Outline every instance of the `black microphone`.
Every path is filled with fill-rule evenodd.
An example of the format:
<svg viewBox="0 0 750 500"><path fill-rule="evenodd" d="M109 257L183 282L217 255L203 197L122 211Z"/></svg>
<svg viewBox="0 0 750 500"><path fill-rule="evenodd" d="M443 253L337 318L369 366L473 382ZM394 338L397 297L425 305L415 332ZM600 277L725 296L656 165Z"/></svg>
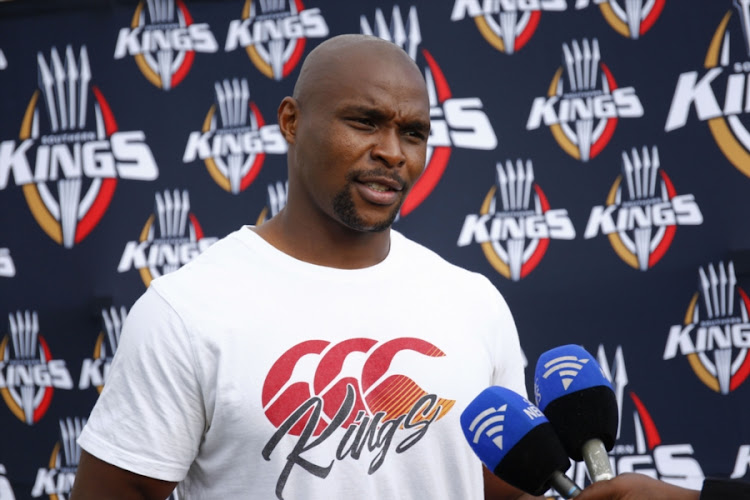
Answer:
<svg viewBox="0 0 750 500"><path fill-rule="evenodd" d="M564 473L570 465L568 457L554 430L541 410L520 395L506 388L495 386L484 390L464 410L460 419L464 435L475 453L489 470L509 484L532 495L540 495L552 487L565 499L576 497L581 491Z"/></svg>
<svg viewBox="0 0 750 500"><path fill-rule="evenodd" d="M592 482L614 478L608 453L613 447L616 439L619 418L616 397L610 382L592 355L578 345L565 345L543 353L537 363L535 373L535 395L536 403L548 419L559 437L568 455L575 461L585 461Z"/></svg>

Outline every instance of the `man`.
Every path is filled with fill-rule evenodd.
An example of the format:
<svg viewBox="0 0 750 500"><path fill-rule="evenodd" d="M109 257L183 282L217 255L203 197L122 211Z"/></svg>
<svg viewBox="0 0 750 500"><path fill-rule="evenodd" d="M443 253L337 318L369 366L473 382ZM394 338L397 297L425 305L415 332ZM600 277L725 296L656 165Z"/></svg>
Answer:
<svg viewBox="0 0 750 500"><path fill-rule="evenodd" d="M305 59L293 94L279 105L278 122L288 144L288 205L275 217L258 228L245 227L222 239L184 268L156 280L129 313L107 383L78 442L84 450L71 498L165 498L177 484L181 498L394 499L468 500L483 498L483 472L463 436L458 419L462 410L485 386L502 385L525 394L522 358L513 319L503 299L486 278L450 265L433 253L390 229L402 202L424 168L430 123L428 97L422 74L406 53L392 43L362 35L343 35L324 42ZM520 498L523 494L487 473L487 497Z"/></svg>

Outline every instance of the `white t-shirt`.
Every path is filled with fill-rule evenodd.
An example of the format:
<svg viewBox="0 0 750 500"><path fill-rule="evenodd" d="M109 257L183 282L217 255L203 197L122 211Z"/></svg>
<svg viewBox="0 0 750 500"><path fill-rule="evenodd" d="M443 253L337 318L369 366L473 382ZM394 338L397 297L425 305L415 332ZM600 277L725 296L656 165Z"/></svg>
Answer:
<svg viewBox="0 0 750 500"><path fill-rule="evenodd" d="M98 458L134 473L169 481L179 481L178 492L183 499L283 498L288 499L482 499L483 491L480 463L466 442L458 420L465 406L488 385L502 385L526 395L523 365L515 324L503 298L486 278L448 263L436 254L392 230L389 256L376 266L355 270L336 269L304 263L275 249L246 226L222 239L184 268L155 280L129 312L105 387L79 439L79 445Z"/></svg>

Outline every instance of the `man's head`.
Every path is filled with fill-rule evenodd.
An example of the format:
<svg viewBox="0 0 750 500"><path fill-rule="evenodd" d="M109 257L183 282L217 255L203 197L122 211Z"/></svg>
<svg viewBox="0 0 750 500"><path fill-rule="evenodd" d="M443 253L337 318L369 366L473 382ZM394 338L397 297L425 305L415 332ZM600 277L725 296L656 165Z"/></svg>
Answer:
<svg viewBox="0 0 750 500"><path fill-rule="evenodd" d="M303 63L293 96L284 99L279 108L279 125L289 144L289 208L297 207L296 216L304 215L311 224L336 222L356 231L381 231L391 226L406 195L424 168L429 127L429 102L424 80L418 68L405 52L392 43L367 35L344 35L328 39L311 52Z"/></svg>

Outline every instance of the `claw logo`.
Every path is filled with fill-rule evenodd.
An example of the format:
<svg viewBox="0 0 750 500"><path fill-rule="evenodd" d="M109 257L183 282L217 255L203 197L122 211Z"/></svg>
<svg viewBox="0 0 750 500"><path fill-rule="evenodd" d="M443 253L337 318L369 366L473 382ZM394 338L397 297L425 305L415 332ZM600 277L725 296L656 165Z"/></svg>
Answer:
<svg viewBox="0 0 750 500"><path fill-rule="evenodd" d="M0 497L4 500L15 500L15 496L10 482L6 476L5 476L7 472L4 465L0 462Z"/></svg>
<svg viewBox="0 0 750 500"><path fill-rule="evenodd" d="M31 493L34 499L46 494L50 500L66 500L71 492L81 454L81 450L76 441L86 423L86 419L76 418L68 418L59 421L60 433L60 440L55 444L46 467L39 468Z"/></svg>
<svg viewBox="0 0 750 500"><path fill-rule="evenodd" d="M719 148L726 157L740 172L750 177L750 133L742 118L750 111L750 80L748 76L750 70L750 0L735 0L734 5L738 9L741 28L732 23L733 11L728 11L719 24L709 45L704 61L705 73L699 78L699 71L686 72L679 76L664 130L668 132L684 127L687 122L691 107L694 107L698 120L707 122L710 131ZM741 30L744 34L744 41L738 34ZM723 108L718 98L717 94L723 101Z"/></svg>
<svg viewBox="0 0 750 500"><path fill-rule="evenodd" d="M89 86L92 77L86 47L82 47L77 59L71 46L67 46L63 60L56 49L52 48L49 64L41 52L37 54L40 88L34 92L25 112L19 136L20 145L11 139L0 143L0 190L7 188L11 172L17 185L21 186L28 205L35 219L49 237L66 248L71 248L87 237L100 221L109 206L117 184L117 177L140 180L155 180L158 176L158 169L142 131L120 131L108 103L97 86ZM35 151L34 160L28 156Z"/></svg>
<svg viewBox="0 0 750 500"><path fill-rule="evenodd" d="M456 402L427 392L409 377L395 372L391 366L398 354L408 352L430 358L446 356L439 348L423 340L415 338L398 338L382 343L366 338L354 338L334 344L321 340L309 340L292 347L275 362L269 371L262 389L262 403L266 416L277 430L261 452L267 461L285 436L294 436L298 439L293 451L286 458L287 463L277 483L277 494L280 498L290 472L296 464L318 477L326 478L334 463L326 467L316 466L300 455L319 445L339 429L344 429L336 448L335 459L359 460L364 452L375 453L368 470L369 475L375 473L385 460L388 452L403 453L422 438L432 423L446 415ZM298 380L299 375L311 360L317 360L316 368L308 380Z"/></svg>
<svg viewBox="0 0 750 500"><path fill-rule="evenodd" d="M249 58L259 71L268 78L279 81L288 76L300 62L308 38L326 38L330 32L319 8L305 9L302 0L246 0L241 19L230 22L224 51L230 52L240 47L245 48Z"/></svg>
<svg viewBox="0 0 750 500"><path fill-rule="evenodd" d="M284 154L287 150L287 144L277 124L267 125L255 103L249 100L250 94L247 79L218 82L214 85L216 101L210 108L204 120L202 130L191 133L183 156L183 163L189 163L198 158L202 159L212 179L223 189L234 194L238 194L252 184L262 167L267 153Z"/></svg>
<svg viewBox="0 0 750 500"><path fill-rule="evenodd" d="M690 489L700 490L705 476L699 462L693 457L694 449L691 443L667 444L659 431L655 421L642 400L635 391L625 389L629 383L622 346L618 346L615 352L613 363L609 364L604 347L600 345L597 352L597 359L605 375L611 382L616 395L619 425L616 444L609 454L613 470L616 475L635 472L645 474L665 482ZM573 463L567 474L575 483L582 486L589 480L585 462ZM549 498L560 498L549 492Z"/></svg>
<svg viewBox="0 0 750 500"><path fill-rule="evenodd" d="M617 0L593 0L593 4L598 4L604 18L613 29L622 36L636 40L650 30L660 16L667 0L625 0L621 2ZM576 0L575 9L583 9L588 7L592 0Z"/></svg>
<svg viewBox="0 0 750 500"><path fill-rule="evenodd" d="M690 302L682 325L674 325L670 329L663 357L664 360L674 359L678 354L686 356L692 369L698 378L710 389L724 395L738 388L750 374L750 358L747 353L750 346L750 321L747 314L750 309L750 298L744 290L738 286L733 261L726 265L722 262L716 266L712 264L699 268L700 290L694 294Z"/></svg>
<svg viewBox="0 0 750 500"><path fill-rule="evenodd" d="M564 66L558 68L549 87L546 97L538 97L534 100L526 126L527 131L539 128L543 121L550 129L553 136L563 150L573 158L586 162L596 157L606 146L614 133L619 118L639 118L645 112L633 87L619 87L607 65L602 62L598 41L583 39L580 44L576 41L563 45Z"/></svg>
<svg viewBox="0 0 750 500"><path fill-rule="evenodd" d="M8 65L7 60L2 49L0 49L0 71L6 69Z"/></svg>
<svg viewBox="0 0 750 500"><path fill-rule="evenodd" d="M284 182L278 181L267 186L268 199L268 203L261 211L256 221L256 226L260 226L268 220L280 212L282 208L286 205L288 190L288 181Z"/></svg>
<svg viewBox="0 0 750 500"><path fill-rule="evenodd" d="M565 209L552 209L542 188L536 183L531 160L519 160L514 164L510 159L504 164L497 162L496 185L492 186L485 197L478 214L471 214L466 217L457 244L460 248L476 242L480 245L489 263L505 278L517 281L529 275L539 264L547 251L550 239L571 240L575 238L575 230Z"/></svg>
<svg viewBox="0 0 750 500"><path fill-rule="evenodd" d="M205 236L196 216L190 210L190 202L187 190L182 191L174 190L174 192L155 193L155 213L150 216L141 231L139 240L127 243L118 267L118 272L123 273L133 268L138 269L144 284L147 288L153 279L178 269L195 258L219 238Z"/></svg>
<svg viewBox="0 0 750 500"><path fill-rule="evenodd" d="M451 15L451 21L457 22L469 17L473 19L482 37L493 47L499 51L510 55L522 49L530 40L534 34L540 21L542 11L565 11L567 7L566 0L508 0L491 2L476 0L456 0Z"/></svg>
<svg viewBox="0 0 750 500"><path fill-rule="evenodd" d="M118 35L114 56L116 60L121 59L128 55L133 56L138 67L146 79L155 86L167 91L181 83L190 71L197 51L210 53L218 51L218 44L207 23L194 23L191 16L182 0L149 0L146 7L144 1L140 1L133 16L130 27L122 28Z"/></svg>
<svg viewBox="0 0 750 500"><path fill-rule="evenodd" d="M37 423L48 410L55 389L73 389L73 383L64 360L53 359L48 345L44 337L39 334L39 324L37 312L19 311L9 314L10 333L0 341L0 394L12 413L20 420L29 425Z"/></svg>
<svg viewBox="0 0 750 500"><path fill-rule="evenodd" d="M11 278L15 276L16 272L15 265L12 257L8 248L0 248L0 277L6 277Z"/></svg>
<svg viewBox="0 0 750 500"><path fill-rule="evenodd" d="M453 146L461 148L485 150L491 150L497 148L497 138L487 116L482 109L483 105L480 98L454 98L445 76L430 52L425 49L417 50L422 40L416 7L412 6L409 11L407 22L403 20L399 7L395 5L390 25L386 20L382 10L376 9L374 29L363 15L360 20L362 34L374 35L399 45L419 64L423 64L430 104L431 128L427 146L426 166L422 174L410 191L400 210L400 216L405 216L409 214L426 199L438 184L448 164ZM418 61L418 53L422 56Z"/></svg>
<svg viewBox="0 0 750 500"><path fill-rule="evenodd" d="M95 343L93 358L83 359L78 389L83 390L93 385L100 394L108 376L111 363L119 342L122 326L127 315L125 307L118 308L112 307L108 310L102 310L102 317L106 332L100 332Z"/></svg>
<svg viewBox="0 0 750 500"><path fill-rule="evenodd" d="M658 151L655 145L650 151L644 146L640 154L634 147L629 155L627 151L622 153L622 174L617 177L608 194L605 206L595 206L592 210L584 235L585 239L593 238L599 234L607 235L614 250L623 261L635 269L646 271L660 261L671 245L678 225L701 225L704 218L692 194L678 195L669 177L661 167Z"/></svg>

